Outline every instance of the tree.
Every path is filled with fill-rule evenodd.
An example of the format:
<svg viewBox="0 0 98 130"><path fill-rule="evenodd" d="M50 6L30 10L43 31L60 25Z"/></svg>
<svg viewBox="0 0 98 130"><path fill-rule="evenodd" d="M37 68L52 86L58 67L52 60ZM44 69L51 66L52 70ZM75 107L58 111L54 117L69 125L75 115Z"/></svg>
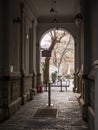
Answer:
<svg viewBox="0 0 98 130"><path fill-rule="evenodd" d="M56 44L53 50L53 54L54 52L53 57L53 61L54 65L58 67L58 74L59 76L59 71L61 63L64 63L68 60L66 59L71 59L72 61L73 57L72 55L73 53L72 54L73 47L71 43L72 41L72 37L70 34L68 41L65 41L64 44L62 42L58 44ZM62 44L61 48L60 49L60 44ZM70 53L71 51L71 55Z"/></svg>
<svg viewBox="0 0 98 130"><path fill-rule="evenodd" d="M53 82L54 84L57 78L57 71L56 71L52 73L51 76Z"/></svg>
<svg viewBox="0 0 98 130"><path fill-rule="evenodd" d="M64 54L67 54L68 50L68 48L70 45L71 38L72 38L70 34L69 36L69 33L64 31L58 30L53 30L48 33L48 34L50 38L50 45L48 49L46 50L49 50L51 52L52 56L52 58L51 57L47 57L45 58L44 67L44 83L48 83L49 79L49 62L51 58L53 61L53 64L58 67L58 71L59 69L59 68L63 60L64 61L65 59L65 62L68 57L68 56ZM61 47L64 46L63 48ZM58 55L59 53L59 57Z"/></svg>
<svg viewBox="0 0 98 130"><path fill-rule="evenodd" d="M61 32L60 32L57 30L53 30L49 32L49 36L51 37L51 42L50 46L48 50L52 53L53 50L55 45L58 43L60 43L61 39L66 35L66 32L65 31ZM44 78L45 83L48 83L49 81L49 65L50 57L46 57L45 60L45 66L44 77L45 79Z"/></svg>

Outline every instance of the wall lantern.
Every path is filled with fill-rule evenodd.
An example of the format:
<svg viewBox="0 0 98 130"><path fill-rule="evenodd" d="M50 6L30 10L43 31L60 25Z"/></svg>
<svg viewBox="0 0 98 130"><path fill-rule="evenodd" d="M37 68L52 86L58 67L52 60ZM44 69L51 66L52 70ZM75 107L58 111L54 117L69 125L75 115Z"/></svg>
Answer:
<svg viewBox="0 0 98 130"><path fill-rule="evenodd" d="M17 17L13 19L13 23L15 24L16 23L20 23L21 21L20 17Z"/></svg>
<svg viewBox="0 0 98 130"><path fill-rule="evenodd" d="M26 37L26 39L29 39L29 34L27 32Z"/></svg>
<svg viewBox="0 0 98 130"><path fill-rule="evenodd" d="M51 0L51 8L49 12L51 13L55 13L56 11L56 0Z"/></svg>
<svg viewBox="0 0 98 130"><path fill-rule="evenodd" d="M12 74L13 70L13 65L10 65L10 71Z"/></svg>
<svg viewBox="0 0 98 130"><path fill-rule="evenodd" d="M79 12L74 18L75 22L77 25L81 23L82 19L82 16Z"/></svg>

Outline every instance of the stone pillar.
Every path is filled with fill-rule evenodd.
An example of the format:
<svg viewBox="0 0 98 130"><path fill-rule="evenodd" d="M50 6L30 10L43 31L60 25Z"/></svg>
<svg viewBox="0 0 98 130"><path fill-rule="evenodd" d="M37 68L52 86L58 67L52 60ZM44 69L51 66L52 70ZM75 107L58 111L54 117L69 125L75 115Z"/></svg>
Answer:
<svg viewBox="0 0 98 130"><path fill-rule="evenodd" d="M81 99L83 99L83 105L82 103L80 104L84 106L81 107L83 107L82 110L82 116L85 121L88 121L88 113L89 99L89 92L90 94L89 87L90 87L89 84L88 75L87 74L83 75L82 76L82 80L81 93Z"/></svg>
<svg viewBox="0 0 98 130"><path fill-rule="evenodd" d="M81 64L81 23L76 23L76 27L77 35L78 36L75 40L75 73L74 77L75 75L74 80L74 86L73 91L78 91L79 93L78 89L79 91L79 78L78 74L80 70Z"/></svg>
<svg viewBox="0 0 98 130"><path fill-rule="evenodd" d="M82 113L82 116L84 120L87 120L88 116L87 118L88 114L87 116L88 108L88 101L89 95L88 95L90 87L89 85L88 74L90 69L91 63L91 42L90 31L91 33L90 28L90 24L89 20L90 22L89 9L89 2L88 0L86 1L82 1L81 6L82 4L81 10L82 8L82 16L81 31L81 63L80 68L81 66L80 71L80 81L79 85L81 96L80 101L80 105Z"/></svg>
<svg viewBox="0 0 98 130"><path fill-rule="evenodd" d="M38 60L36 56L36 27L37 23L34 19L32 22L32 27L33 35L32 33L33 37L33 91L37 92L36 91L37 85L37 66L36 61ZM38 53L38 50L37 51Z"/></svg>
<svg viewBox="0 0 98 130"><path fill-rule="evenodd" d="M74 85L73 92L78 92L79 83L79 79L78 75L79 71L79 68L77 68L76 72L74 74Z"/></svg>
<svg viewBox="0 0 98 130"><path fill-rule="evenodd" d="M40 42L39 41L37 42L36 51L37 49L36 53L37 59L36 63L37 67L37 73L40 73L40 57L41 59L40 54Z"/></svg>
<svg viewBox="0 0 98 130"><path fill-rule="evenodd" d="M94 63L95 73L95 130L98 130L98 61L97 59Z"/></svg>
<svg viewBox="0 0 98 130"><path fill-rule="evenodd" d="M36 81L35 76L36 78L36 54L35 50L36 46L36 37L35 32L36 34L35 26L35 22L33 16L33 14L29 7L30 3L31 5L30 1L24 1L26 2L22 5L21 12L21 38L22 36L21 41L21 72L22 76L21 81L21 90L22 102L23 104L32 99L34 95L34 93L33 89L35 85Z"/></svg>
<svg viewBox="0 0 98 130"><path fill-rule="evenodd" d="M78 82L79 82L78 73L79 73L79 69L80 69L80 43L79 43L79 39L77 39L77 41L75 41L75 73L74 73L74 87L73 90L75 92L77 88L78 88L79 86L78 86ZM78 33L79 34L79 33ZM78 36L79 36L79 35Z"/></svg>
<svg viewBox="0 0 98 130"><path fill-rule="evenodd" d="M41 59L40 58L42 57L40 56L40 39L39 38L36 40L37 43L36 43L36 57L37 57L37 60L36 60L36 66L37 66L37 69L36 70L37 70L37 75L39 75L40 74L40 61ZM40 31L37 25L37 35L36 35L38 37L38 33ZM40 76L42 76L40 75ZM41 77L40 78L41 78Z"/></svg>

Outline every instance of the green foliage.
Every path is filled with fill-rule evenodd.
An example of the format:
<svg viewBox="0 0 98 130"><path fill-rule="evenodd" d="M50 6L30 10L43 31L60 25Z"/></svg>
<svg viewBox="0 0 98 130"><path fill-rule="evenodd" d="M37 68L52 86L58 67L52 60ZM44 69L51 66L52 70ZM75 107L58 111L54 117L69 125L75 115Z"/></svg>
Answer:
<svg viewBox="0 0 98 130"><path fill-rule="evenodd" d="M52 73L51 76L53 82L54 84L57 78L57 71L56 71Z"/></svg>

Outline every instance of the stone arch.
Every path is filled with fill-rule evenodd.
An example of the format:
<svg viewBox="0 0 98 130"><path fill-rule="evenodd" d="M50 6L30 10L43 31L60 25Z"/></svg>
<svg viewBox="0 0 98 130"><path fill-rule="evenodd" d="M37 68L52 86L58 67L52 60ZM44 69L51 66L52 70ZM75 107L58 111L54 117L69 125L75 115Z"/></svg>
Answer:
<svg viewBox="0 0 98 130"><path fill-rule="evenodd" d="M75 72L80 63L79 62L80 54L79 47L80 49L80 44L77 44L80 42L79 39L80 38L79 29L76 25L75 23L63 23L59 24L60 29L65 30L71 34L74 39L74 43L75 55L75 66L74 64ZM54 23L50 24L51 23L47 24L49 23L41 23L38 25L37 32L37 42L36 40L37 44L37 50L40 50L40 42L42 38L45 34L47 32L52 29L56 29L54 28L56 27ZM40 73L40 57L40 53L37 52L37 57L39 60L38 61L39 63L37 63L37 70L38 68L37 72Z"/></svg>
<svg viewBox="0 0 98 130"><path fill-rule="evenodd" d="M78 43L79 39L79 30L76 25L77 24L71 23L63 23L59 25L59 27L60 29L68 31L73 37L74 38L76 43ZM37 43L41 44L40 43L40 40L43 35L44 33L45 35L45 32L49 31L47 30L55 29L56 25L55 27L55 24L41 23L43 24L39 24L38 26L37 35Z"/></svg>
<svg viewBox="0 0 98 130"><path fill-rule="evenodd" d="M42 39L45 35L45 33L46 35L49 31L54 30L57 28L52 28L43 33L41 37L40 36L39 45L40 45ZM73 38L75 40L72 34L67 30L63 28L59 28L58 30L60 30L68 32L68 34L70 34Z"/></svg>
<svg viewBox="0 0 98 130"><path fill-rule="evenodd" d="M52 30L56 30L56 28L52 28L43 33L40 39L40 42L39 43L41 48L41 42L45 35L47 35L48 32ZM65 31L66 32L72 37L73 41L75 43L74 37L73 37L71 33L63 28L59 28L58 30ZM76 44L73 44L73 46L74 45ZM40 72L41 72L41 71L40 70Z"/></svg>

